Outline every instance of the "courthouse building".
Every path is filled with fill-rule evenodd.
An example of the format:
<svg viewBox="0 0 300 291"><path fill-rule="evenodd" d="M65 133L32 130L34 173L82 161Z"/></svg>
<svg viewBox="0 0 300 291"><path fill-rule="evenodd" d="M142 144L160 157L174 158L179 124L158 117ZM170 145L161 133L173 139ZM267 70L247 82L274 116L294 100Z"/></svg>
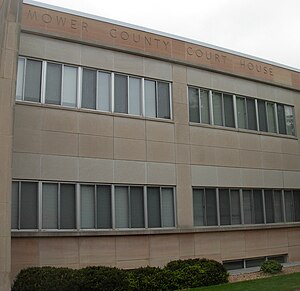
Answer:
<svg viewBox="0 0 300 291"><path fill-rule="evenodd" d="M300 127L300 71L292 68L180 37L32 1L0 0L0 7L0 89L0 290L8 290L10 282L23 267L48 265L79 268L91 265L101 265L131 268L142 266L162 266L171 260L203 257L222 261L228 269L246 268L259 265L262 261L273 258L283 262L300 262L300 146L297 131Z"/></svg>

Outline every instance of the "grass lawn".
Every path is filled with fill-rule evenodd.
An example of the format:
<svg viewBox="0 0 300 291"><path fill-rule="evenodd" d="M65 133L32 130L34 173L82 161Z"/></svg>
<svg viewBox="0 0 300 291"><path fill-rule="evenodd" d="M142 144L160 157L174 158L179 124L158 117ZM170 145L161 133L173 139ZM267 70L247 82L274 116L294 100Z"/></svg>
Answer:
<svg viewBox="0 0 300 291"><path fill-rule="evenodd" d="M292 291L299 289L300 291L300 273L293 273L293 274L273 276L268 278L240 282L234 283L230 283L214 286L190 289L189 290L197 291L197 290L201 291L205 290L227 291L227 290L234 291L258 291L263 290L261 291L271 290L269 291L286 290Z"/></svg>

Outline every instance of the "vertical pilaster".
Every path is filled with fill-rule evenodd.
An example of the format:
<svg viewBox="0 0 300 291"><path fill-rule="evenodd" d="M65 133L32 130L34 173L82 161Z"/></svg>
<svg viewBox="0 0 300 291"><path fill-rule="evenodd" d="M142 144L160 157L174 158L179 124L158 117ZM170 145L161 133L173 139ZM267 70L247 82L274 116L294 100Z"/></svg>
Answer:
<svg viewBox="0 0 300 291"><path fill-rule="evenodd" d="M20 13L22 0L0 0L0 166L0 254L0 290L10 290L11 251L11 196L12 152L13 128L13 111L15 96L16 73L20 30Z"/></svg>

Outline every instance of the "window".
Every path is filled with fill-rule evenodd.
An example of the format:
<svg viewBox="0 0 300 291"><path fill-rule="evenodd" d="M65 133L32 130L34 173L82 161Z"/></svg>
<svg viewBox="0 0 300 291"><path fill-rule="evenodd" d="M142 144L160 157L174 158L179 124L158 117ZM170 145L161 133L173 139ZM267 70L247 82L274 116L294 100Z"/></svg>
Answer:
<svg viewBox="0 0 300 291"><path fill-rule="evenodd" d="M268 132L271 132L276 133L277 131L276 119L275 104L273 103L267 102L267 112L268 128Z"/></svg>
<svg viewBox="0 0 300 291"><path fill-rule="evenodd" d="M170 88L169 83L157 81L149 80L145 80L145 107L146 113L145 111L146 116L151 117L155 117L169 119L171 118L170 107Z"/></svg>
<svg viewBox="0 0 300 291"><path fill-rule="evenodd" d="M218 224L217 219L216 193L216 189L211 189L207 188L209 189L193 189L193 205L194 225L197 226L211 226L216 225Z"/></svg>
<svg viewBox="0 0 300 291"><path fill-rule="evenodd" d="M228 127L235 127L234 115L233 100L233 95L217 92L212 92L213 108L214 124L217 125L222 125Z"/></svg>
<svg viewBox="0 0 300 291"><path fill-rule="evenodd" d="M280 190L264 190L265 205L266 213L266 223L272 223L283 222L283 217L282 196L282 191Z"/></svg>
<svg viewBox="0 0 300 291"><path fill-rule="evenodd" d="M300 220L300 191L298 190L285 190L284 193L285 206L286 222L299 222Z"/></svg>
<svg viewBox="0 0 300 291"><path fill-rule="evenodd" d="M243 190L243 201L244 219L244 223L247 224L257 224L264 223L263 205L262 196L262 190L254 189L256 190Z"/></svg>
<svg viewBox="0 0 300 291"><path fill-rule="evenodd" d="M267 120L266 109L266 105L265 101L259 100L258 101L258 109L259 123L259 127L260 131L268 132L267 125Z"/></svg>
<svg viewBox="0 0 300 291"><path fill-rule="evenodd" d="M12 187L12 229L38 229L38 183L34 182L13 182Z"/></svg>
<svg viewBox="0 0 300 291"><path fill-rule="evenodd" d="M238 96L237 98L236 96L237 112L237 118L238 128L257 130L256 114L255 103L255 99Z"/></svg>
<svg viewBox="0 0 300 291"><path fill-rule="evenodd" d="M194 122L201 123L209 124L210 122L209 95L209 90L199 89L190 87L188 88L189 92L189 118L190 122Z"/></svg>
<svg viewBox="0 0 300 291"><path fill-rule="evenodd" d="M284 106L285 110L285 117L286 127L286 131L288 135L295 135L294 118L294 110L292 106L288 106L286 105Z"/></svg>
<svg viewBox="0 0 300 291"><path fill-rule="evenodd" d="M75 188L75 184L49 183L42 183L42 229L76 229L76 207Z"/></svg>
<svg viewBox="0 0 300 291"><path fill-rule="evenodd" d="M174 199L173 188L155 187L147 187L147 202L148 224L148 228L169 227L175 227Z"/></svg>
<svg viewBox="0 0 300 291"><path fill-rule="evenodd" d="M223 225L228 225L241 224L240 202L240 197L239 190L231 189L220 189L219 192L220 217L220 224Z"/></svg>

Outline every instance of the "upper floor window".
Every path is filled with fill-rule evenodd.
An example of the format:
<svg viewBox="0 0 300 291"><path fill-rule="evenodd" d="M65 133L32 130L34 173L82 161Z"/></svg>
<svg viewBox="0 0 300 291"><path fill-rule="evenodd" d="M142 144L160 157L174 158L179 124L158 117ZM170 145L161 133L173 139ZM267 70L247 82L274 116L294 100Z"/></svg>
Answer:
<svg viewBox="0 0 300 291"><path fill-rule="evenodd" d="M228 127L255 130L266 132L276 133L290 135L295 135L294 108L291 106L263 100L231 94L205 89L192 87L188 87L189 109L189 121L199 123L209 124Z"/></svg>
<svg viewBox="0 0 300 291"><path fill-rule="evenodd" d="M121 113L158 118L171 119L171 86L170 82L146 79L142 77L128 75L69 65L20 57L18 62L17 89L16 99L20 100L73 107L90 109L95 110Z"/></svg>

